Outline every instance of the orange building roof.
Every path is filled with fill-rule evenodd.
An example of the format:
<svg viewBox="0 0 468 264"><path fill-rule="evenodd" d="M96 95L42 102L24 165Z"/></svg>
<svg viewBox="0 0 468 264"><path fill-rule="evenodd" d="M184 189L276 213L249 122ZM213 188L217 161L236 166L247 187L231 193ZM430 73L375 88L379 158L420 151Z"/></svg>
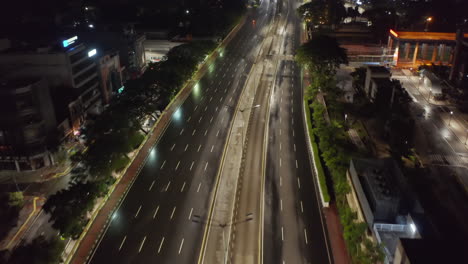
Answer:
<svg viewBox="0 0 468 264"><path fill-rule="evenodd" d="M422 40L443 41L455 41L456 37L455 33L430 32L405 32L390 30L390 34L394 37L398 39L411 40ZM468 38L468 34L464 34L464 38Z"/></svg>

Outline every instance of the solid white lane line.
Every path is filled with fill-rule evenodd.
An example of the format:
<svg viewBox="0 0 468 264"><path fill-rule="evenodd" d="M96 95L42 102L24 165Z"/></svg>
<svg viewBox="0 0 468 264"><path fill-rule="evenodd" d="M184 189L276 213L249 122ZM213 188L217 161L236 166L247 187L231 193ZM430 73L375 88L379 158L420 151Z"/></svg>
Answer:
<svg viewBox="0 0 468 264"><path fill-rule="evenodd" d="M171 183L171 181L169 181L165 189L166 193L167 192Z"/></svg>
<svg viewBox="0 0 468 264"><path fill-rule="evenodd" d="M213 144L210 152L213 152L214 146Z"/></svg>
<svg viewBox="0 0 468 264"><path fill-rule="evenodd" d="M201 147L201 144L200 144L197 150L197 152L199 152Z"/></svg>
<svg viewBox="0 0 468 264"><path fill-rule="evenodd" d="M160 169L164 169L163 168L166 162L166 160L164 160L160 168Z"/></svg>
<svg viewBox="0 0 468 264"><path fill-rule="evenodd" d="M159 204L155 210L154 215L153 213L153 218L154 220L159 210Z"/></svg>
<svg viewBox="0 0 468 264"><path fill-rule="evenodd" d="M178 253L180 255L184 242L184 238L182 238Z"/></svg>
<svg viewBox="0 0 468 264"><path fill-rule="evenodd" d="M154 179L152 183L150 186L148 191L152 191L151 190L155 182Z"/></svg>
<svg viewBox="0 0 468 264"><path fill-rule="evenodd" d="M177 166L176 164L175 170L177 170L180 164L180 161L178 161Z"/></svg>
<svg viewBox="0 0 468 264"><path fill-rule="evenodd" d="M190 167L190 171L191 171L194 164L194 162L193 160Z"/></svg>
<svg viewBox="0 0 468 264"><path fill-rule="evenodd" d="M119 252L121 250L126 240L126 236L125 236L122 241L119 247Z"/></svg>
<svg viewBox="0 0 468 264"><path fill-rule="evenodd" d="M176 209L176 205L173 209L172 213L171 214L170 219L171 221L173 217Z"/></svg>
<svg viewBox="0 0 468 264"><path fill-rule="evenodd" d="M284 240L284 231L282 226L281 228L281 236L283 242Z"/></svg>
<svg viewBox="0 0 468 264"><path fill-rule="evenodd" d="M207 129L204 134L204 136L206 136L208 131Z"/></svg>
<svg viewBox="0 0 468 264"><path fill-rule="evenodd" d="M297 158L295 162L296 164L296 168L298 168L298 163Z"/></svg>
<svg viewBox="0 0 468 264"><path fill-rule="evenodd" d="M140 205L134 217L137 218L138 215L142 207L142 205Z"/></svg>
<svg viewBox="0 0 468 264"><path fill-rule="evenodd" d="M139 252L140 253L143 246L146 240L146 236L145 236L142 241L140 245L138 253Z"/></svg>
<svg viewBox="0 0 468 264"><path fill-rule="evenodd" d="M163 237L161 241L159 246L158 253L159 254L162 248L164 241L165 238Z"/></svg>
<svg viewBox="0 0 468 264"><path fill-rule="evenodd" d="M301 187L300 183L300 179L301 178L297 177L298 188L300 189Z"/></svg>
<svg viewBox="0 0 468 264"><path fill-rule="evenodd" d="M186 183L185 180L180 191L180 192L184 192L183 191L185 187Z"/></svg>
<svg viewBox="0 0 468 264"><path fill-rule="evenodd" d="M304 231L305 243L308 244L307 232L305 228L304 227Z"/></svg>
<svg viewBox="0 0 468 264"><path fill-rule="evenodd" d="M201 182L200 182L197 189L197 194L199 191L201 186Z"/></svg>
<svg viewBox="0 0 468 264"><path fill-rule="evenodd" d="M218 136L220 131L218 130L216 134L216 138Z"/></svg>
<svg viewBox="0 0 468 264"><path fill-rule="evenodd" d="M180 132L180 135L182 135L184 131L184 130L183 128Z"/></svg>
<svg viewBox="0 0 468 264"><path fill-rule="evenodd" d="M301 210L302 214L304 212L303 209L303 204L301 200L300 202Z"/></svg>
<svg viewBox="0 0 468 264"><path fill-rule="evenodd" d="M294 150L296 153L296 146L294 142Z"/></svg>
<svg viewBox="0 0 468 264"><path fill-rule="evenodd" d="M188 218L188 220L190 220L193 212L193 208L191 208Z"/></svg>
<svg viewBox="0 0 468 264"><path fill-rule="evenodd" d="M196 132L196 129L194 129L192 133L192 137Z"/></svg>
<svg viewBox="0 0 468 264"><path fill-rule="evenodd" d="M282 199L280 199L280 210L283 211L283 206Z"/></svg>
<svg viewBox="0 0 468 264"><path fill-rule="evenodd" d="M184 152L187 151L189 144L186 144L186 146L184 150Z"/></svg>
<svg viewBox="0 0 468 264"><path fill-rule="evenodd" d="M204 169L204 171L206 171L208 164L208 163L207 161Z"/></svg>
<svg viewBox="0 0 468 264"><path fill-rule="evenodd" d="M174 143L172 147L171 146L171 150L172 152L176 144Z"/></svg>

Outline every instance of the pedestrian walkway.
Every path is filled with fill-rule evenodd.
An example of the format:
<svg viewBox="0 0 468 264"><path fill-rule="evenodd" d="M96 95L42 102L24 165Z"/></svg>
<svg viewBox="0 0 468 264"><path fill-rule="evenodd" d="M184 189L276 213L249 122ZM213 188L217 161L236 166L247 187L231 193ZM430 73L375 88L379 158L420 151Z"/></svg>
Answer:
<svg viewBox="0 0 468 264"><path fill-rule="evenodd" d="M436 164L442 164L458 166L467 166L468 164L468 157L461 156L457 155L446 155L434 154L428 156L430 162Z"/></svg>
<svg viewBox="0 0 468 264"><path fill-rule="evenodd" d="M343 236L343 230L335 203L333 201L328 208L324 208L323 211L325 216L328 233L334 261L334 263L345 264L351 263Z"/></svg>
<svg viewBox="0 0 468 264"><path fill-rule="evenodd" d="M24 197L25 203L22 209L20 210L17 222L15 227L11 228L9 232L5 238L0 242L0 250L8 250L13 248L20 243L25 232L30 226L33 222L33 219L37 216L45 202L44 198L28 196Z"/></svg>

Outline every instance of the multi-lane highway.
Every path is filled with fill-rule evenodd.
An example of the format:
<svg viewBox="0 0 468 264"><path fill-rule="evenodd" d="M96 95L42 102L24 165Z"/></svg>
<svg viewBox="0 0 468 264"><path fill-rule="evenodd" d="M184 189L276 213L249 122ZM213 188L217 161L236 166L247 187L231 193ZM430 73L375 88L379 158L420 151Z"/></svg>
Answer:
<svg viewBox="0 0 468 264"><path fill-rule="evenodd" d="M333 263L328 246L326 231L321 213L321 208L314 183L314 177L306 147L306 136L303 122L301 69L293 60L293 56L300 43L300 22L295 10L299 2L291 1L284 1L281 14L285 21L278 28L278 41L275 49L271 51L272 58L277 58L276 78L271 93L267 154L266 161L265 202L264 263Z"/></svg>
<svg viewBox="0 0 468 264"><path fill-rule="evenodd" d="M209 68L207 72L193 88L191 94L174 114L164 133L151 152L140 173L115 213L90 258L90 263L194 263L203 259L200 254L207 252L206 264L213 259L239 263L330 263L326 239L306 148L304 129L302 118L300 70L291 59L299 42L300 23L295 13L296 1L274 1L264 0L258 9L250 11L246 22ZM221 170L221 160L225 153L228 134L231 129L241 95L248 79L253 85L252 105L258 106L258 111L252 111L246 134L241 173L231 175L233 181L243 178L242 188L234 184L237 209L226 213L234 220L236 215L255 211L255 224L239 225L225 240L231 251L229 259L211 246L207 222L211 222L213 208ZM193 221L195 216L200 221Z"/></svg>
<svg viewBox="0 0 468 264"><path fill-rule="evenodd" d="M262 31L270 18L267 14L270 7L270 1L264 1L259 9L251 13L246 22L222 53L210 67L206 74L193 89L192 93L174 115L164 134L154 148L137 178L120 206L116 211L107 229L92 255L90 263L194 263L198 256L205 226L191 221L191 216L195 214L205 218L209 208L211 193L233 115L225 105L235 105L238 99L256 55L254 51L261 38L258 33Z"/></svg>

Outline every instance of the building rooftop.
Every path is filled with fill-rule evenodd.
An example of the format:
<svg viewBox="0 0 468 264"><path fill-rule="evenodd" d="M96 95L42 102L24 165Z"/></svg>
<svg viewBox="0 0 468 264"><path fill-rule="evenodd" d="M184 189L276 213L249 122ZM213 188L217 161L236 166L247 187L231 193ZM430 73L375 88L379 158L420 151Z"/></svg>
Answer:
<svg viewBox="0 0 468 264"><path fill-rule="evenodd" d="M369 191L374 195L374 197L380 200L387 200L398 197L398 191L395 187L396 183L394 179L395 178L394 174L396 173L401 174L400 170L396 167L395 161L392 159L353 159L354 165L359 176L364 178L369 185L370 189Z"/></svg>
<svg viewBox="0 0 468 264"><path fill-rule="evenodd" d="M379 87L391 87L392 85L392 80L391 82L390 78L376 78L374 77L370 79L372 80L372 81L376 83Z"/></svg>
<svg viewBox="0 0 468 264"><path fill-rule="evenodd" d="M371 72L371 73L376 74L389 74L390 76L390 72L386 67L382 66L367 66L368 68Z"/></svg>
<svg viewBox="0 0 468 264"><path fill-rule="evenodd" d="M430 32L414 32L400 31L390 30L390 35L394 38L401 40L422 40L443 41L455 41L456 37L455 33ZM464 34L464 38L468 38L468 34Z"/></svg>
<svg viewBox="0 0 468 264"><path fill-rule="evenodd" d="M42 79L38 77L26 77L28 78L14 79L8 79L0 80L0 90L13 89L21 88L32 84L36 83Z"/></svg>

